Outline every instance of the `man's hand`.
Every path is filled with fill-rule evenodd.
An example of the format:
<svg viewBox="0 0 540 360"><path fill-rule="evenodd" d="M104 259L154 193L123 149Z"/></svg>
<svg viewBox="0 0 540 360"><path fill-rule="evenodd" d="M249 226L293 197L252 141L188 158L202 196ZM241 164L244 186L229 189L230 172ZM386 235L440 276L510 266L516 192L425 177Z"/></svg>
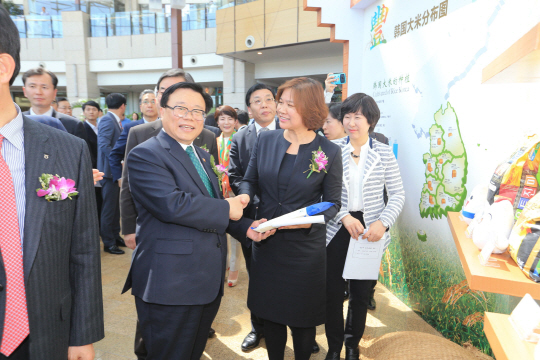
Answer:
<svg viewBox="0 0 540 360"><path fill-rule="evenodd" d="M363 234L364 230L364 228L361 222L357 219L350 215L345 215L347 216L343 217L341 221L343 225L347 230L349 232L350 236L356 240Z"/></svg>
<svg viewBox="0 0 540 360"><path fill-rule="evenodd" d="M136 245L136 234L134 233L132 234L130 234L124 235L124 241L127 247L133 250L135 249Z"/></svg>
<svg viewBox="0 0 540 360"><path fill-rule="evenodd" d="M333 73L329 73L325 81L325 91L329 93L333 93L335 88L337 87L337 85L332 83L336 80Z"/></svg>
<svg viewBox="0 0 540 360"><path fill-rule="evenodd" d="M94 185L99 181L103 179L104 173L99 171L98 169L92 169L93 173L93 174Z"/></svg>
<svg viewBox="0 0 540 360"><path fill-rule="evenodd" d="M245 197L232 197L234 198L230 198L224 199L229 202L230 207L229 214L229 218L232 220L236 221L242 218L243 214L243 210L247 205L248 204L244 204L245 200Z"/></svg>
<svg viewBox="0 0 540 360"><path fill-rule="evenodd" d="M121 189L122 185L122 179L118 179L117 182L118 180L118 185Z"/></svg>
<svg viewBox="0 0 540 360"><path fill-rule="evenodd" d="M90 345L78 346L70 346L68 349L68 360L93 360L95 355L94 351L93 344L88 344Z"/></svg>
<svg viewBox="0 0 540 360"><path fill-rule="evenodd" d="M386 231L387 229L380 220L375 221L377 222L372 223L369 227L368 231L364 235L362 238L367 240L371 242L376 242L380 240Z"/></svg>
<svg viewBox="0 0 540 360"><path fill-rule="evenodd" d="M261 233L254 231L253 228L256 228L261 224L267 221L267 219L260 219L262 220L254 221L248 230L246 234L246 236L254 241L259 242L275 234L276 230L277 229L275 229Z"/></svg>
<svg viewBox="0 0 540 360"><path fill-rule="evenodd" d="M244 208L248 205L250 200L250 196L246 194L242 194L235 196L240 199L241 203L242 203Z"/></svg>

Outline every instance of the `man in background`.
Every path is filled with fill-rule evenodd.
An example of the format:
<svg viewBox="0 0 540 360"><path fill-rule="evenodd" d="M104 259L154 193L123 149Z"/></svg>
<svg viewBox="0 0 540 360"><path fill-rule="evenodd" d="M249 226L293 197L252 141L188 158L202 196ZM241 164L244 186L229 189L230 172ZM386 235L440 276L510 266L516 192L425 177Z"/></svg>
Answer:
<svg viewBox="0 0 540 360"><path fill-rule="evenodd" d="M121 188L122 168L122 163L124 160L126 145L127 140L130 129L135 126L156 121L158 118L158 106L154 90L147 89L142 91L139 97L139 104L142 115L142 119L128 123L124 128L121 134L111 152L109 159L111 170L113 177L113 181L118 181Z"/></svg>
<svg viewBox="0 0 540 360"><path fill-rule="evenodd" d="M58 80L55 74L45 69L39 67L26 71L23 75L22 79L24 84L23 91L25 95L31 103L31 107L29 111L24 112L25 115L45 115L54 117L60 120L66 129L68 133L76 136L86 141L86 132L82 122L70 116L58 112L53 109L52 104L56 97L57 91Z"/></svg>
<svg viewBox="0 0 540 360"><path fill-rule="evenodd" d="M121 133L122 127L121 122L125 117L126 99L122 94L116 93L111 93L106 98L106 103L108 107L108 111L106 115L102 117L98 127L98 169L105 174L101 182L102 188L102 196L101 229L100 233L104 246L104 251L112 254L119 255L125 253L117 246L126 246L120 235L119 184L113 178L109 161L109 156Z"/></svg>
<svg viewBox="0 0 540 360"><path fill-rule="evenodd" d="M84 124L87 134L88 143L93 169L97 169L98 147L98 136L97 117L100 110L100 105L96 102L91 100L82 105L83 113L85 120ZM97 208L99 223L101 223L102 194L102 187L100 182L97 182L94 187L95 191Z"/></svg>
<svg viewBox="0 0 540 360"><path fill-rule="evenodd" d="M56 99L57 105L57 111L60 113L73 117L72 113L72 109L71 105L69 101L66 97L60 97Z"/></svg>

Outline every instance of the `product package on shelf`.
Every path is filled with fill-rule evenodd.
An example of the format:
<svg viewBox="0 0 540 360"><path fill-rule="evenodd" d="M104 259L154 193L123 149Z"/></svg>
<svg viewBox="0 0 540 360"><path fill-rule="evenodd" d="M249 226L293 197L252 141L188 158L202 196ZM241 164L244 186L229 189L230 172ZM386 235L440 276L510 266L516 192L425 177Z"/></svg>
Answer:
<svg viewBox="0 0 540 360"><path fill-rule="evenodd" d="M497 254L504 253L508 247L509 236L514 224L514 213L512 205L508 200L503 199L497 201L493 204L481 215L481 219L479 220L472 233L472 238L475 245L480 249L482 249L490 243L492 247L491 252Z"/></svg>
<svg viewBox="0 0 540 360"><path fill-rule="evenodd" d="M519 218L528 201L537 193L540 176L538 172L540 160L540 136L534 135L528 138L523 145L517 150L504 162L497 167L490 182L488 194L488 201L491 205L497 198L503 198L509 200L513 205L515 213L515 219Z"/></svg>
<svg viewBox="0 0 540 360"><path fill-rule="evenodd" d="M512 229L509 240L509 249L512 257L527 276L536 282L540 282L540 266L539 262L540 246L540 193L528 201Z"/></svg>

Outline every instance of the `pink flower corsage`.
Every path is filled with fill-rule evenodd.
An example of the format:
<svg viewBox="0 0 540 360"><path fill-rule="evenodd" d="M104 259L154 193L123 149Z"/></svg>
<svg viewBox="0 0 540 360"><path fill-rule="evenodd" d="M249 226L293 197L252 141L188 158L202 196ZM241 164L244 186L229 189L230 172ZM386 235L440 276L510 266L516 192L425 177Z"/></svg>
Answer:
<svg viewBox="0 0 540 360"><path fill-rule="evenodd" d="M42 174L39 179L42 188L36 190L39 197L44 197L48 201L57 201L64 200L68 197L71 201L74 196L78 195L75 187L75 181L71 179L65 179L64 177L54 176L50 174Z"/></svg>
<svg viewBox="0 0 540 360"><path fill-rule="evenodd" d="M305 172L310 171L310 172L307 177L308 178L310 177L313 172L315 172L319 173L323 170L326 174L327 173L326 168L327 163L328 165L328 159L326 155L322 150L320 146L319 149L315 151L312 152L312 156L311 163L309 167Z"/></svg>

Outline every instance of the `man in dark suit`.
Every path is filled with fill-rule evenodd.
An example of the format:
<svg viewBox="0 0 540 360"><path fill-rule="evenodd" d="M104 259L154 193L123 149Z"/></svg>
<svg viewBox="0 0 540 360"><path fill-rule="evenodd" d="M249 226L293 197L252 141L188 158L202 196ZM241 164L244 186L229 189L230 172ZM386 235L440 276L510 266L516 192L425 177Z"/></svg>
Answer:
<svg viewBox="0 0 540 360"><path fill-rule="evenodd" d="M31 103L31 107L29 111L24 112L24 115L45 115L54 117L60 120L68 132L86 141L86 132L82 122L72 117L56 111L52 108L52 104L56 97L58 80L55 74L43 68L39 67L26 71L23 75L23 91L25 95Z"/></svg>
<svg viewBox="0 0 540 360"><path fill-rule="evenodd" d="M111 93L106 98L106 103L108 107L108 111L106 115L101 118L98 127L98 169L104 173L104 178L101 182L102 188L102 196L101 229L100 233L104 246L104 251L117 255L124 254L123 250L119 249L118 245L125 245L119 233L120 229L119 193L120 189L119 184L114 180L109 163L109 157L112 149L115 145L120 135L122 127L121 122L123 120L126 106L126 99L122 94L116 93Z"/></svg>
<svg viewBox="0 0 540 360"><path fill-rule="evenodd" d="M7 11L0 4L0 116L0 195L2 199L0 230L0 359L21 360L55 360L76 359L89 360L94 358L93 344L104 337L104 331L98 227L92 188L93 184L90 157L85 142L64 132L28 119L12 101L10 88L20 69L20 45L19 34ZM73 180L79 193L75 198L49 202L36 194L36 189L41 188L39 177L43 174L56 174Z"/></svg>
<svg viewBox="0 0 540 360"><path fill-rule="evenodd" d="M238 189L247 169L251 155L251 151L256 143L258 134L262 131L274 130L279 127L279 121L275 119L276 111L276 106L273 89L265 84L256 84L250 88L246 94L246 104L250 117L255 119L253 123L237 133L232 138L230 154L229 178L231 187L234 193L238 194ZM264 335L264 323L256 316L251 313L252 330L246 337L241 345L242 351L249 351L254 349L259 346L260 340ZM242 249L248 273L249 275L251 259L251 244L247 243L246 245L242 243ZM254 198L253 204L247 207L244 211L244 216L255 219L257 207L259 202L259 198Z"/></svg>
<svg viewBox="0 0 540 360"><path fill-rule="evenodd" d="M97 135L98 131L97 122L97 117L101 109L99 104L97 102L90 100L83 104L82 107L85 118L84 126L87 133L87 142L89 147L92 164L92 169L97 169L98 145L98 139ZM99 182L94 185L99 223L101 223L102 193L102 188Z"/></svg>
<svg viewBox="0 0 540 360"><path fill-rule="evenodd" d="M142 336L148 352L148 359L200 359L204 350L211 324L218 310L221 299L226 268L227 240L225 232L229 230L236 238L246 240L246 235L259 240L264 237L249 228L259 224L248 219L230 222L241 218L243 209L250 199L245 197L222 199L217 179L210 165L210 154L192 144L203 129L205 113L205 104L202 87L197 84L182 82L173 85L165 91L160 101L163 130L159 134L133 149L127 156L130 184L137 211L137 244L124 290L131 289L135 298ZM208 209L212 209L212 216L208 216Z"/></svg>
<svg viewBox="0 0 540 360"><path fill-rule="evenodd" d="M124 159L127 139L130 129L135 126L151 122L153 122L158 119L158 109L157 102L154 91L150 89L147 89L142 91L139 97L139 104L142 115L142 119L136 121L132 121L125 126L121 134L113 148L109 157L109 161L113 179L113 181L121 181L122 175L122 163Z"/></svg>

